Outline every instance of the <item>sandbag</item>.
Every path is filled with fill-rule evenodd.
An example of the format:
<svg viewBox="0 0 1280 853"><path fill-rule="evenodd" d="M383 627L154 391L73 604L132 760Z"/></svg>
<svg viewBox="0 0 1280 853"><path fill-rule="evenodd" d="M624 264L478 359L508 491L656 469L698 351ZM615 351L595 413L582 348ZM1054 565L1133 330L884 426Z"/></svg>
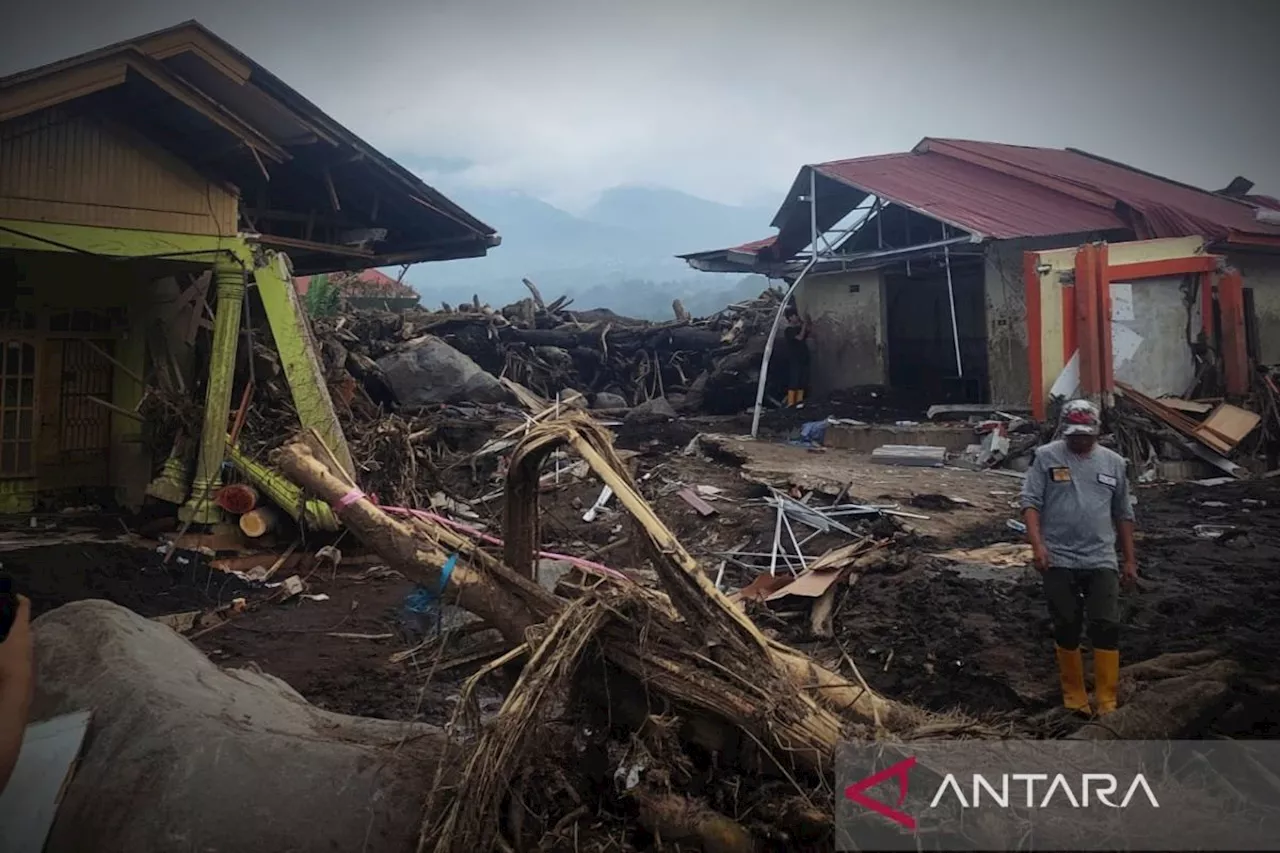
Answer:
<svg viewBox="0 0 1280 853"><path fill-rule="evenodd" d="M93 714L81 761L61 803L46 849L48 853L200 850L204 853L263 851L409 851L415 848L422 812L446 739L435 727L338 715L314 707L280 679L246 669L220 669L184 638L162 624L103 600L67 603L33 622L37 675L34 721L81 709Z"/></svg>

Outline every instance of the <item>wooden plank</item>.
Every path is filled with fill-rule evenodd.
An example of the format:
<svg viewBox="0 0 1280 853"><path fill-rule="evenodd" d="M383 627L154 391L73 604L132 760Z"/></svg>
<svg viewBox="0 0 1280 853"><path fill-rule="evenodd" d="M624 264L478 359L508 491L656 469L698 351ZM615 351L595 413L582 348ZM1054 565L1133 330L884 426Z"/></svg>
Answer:
<svg viewBox="0 0 1280 853"><path fill-rule="evenodd" d="M1168 408L1174 409L1183 412L1194 414L1207 414L1213 410L1213 406L1211 404L1175 397L1161 397L1156 399L1156 402Z"/></svg>
<svg viewBox="0 0 1280 853"><path fill-rule="evenodd" d="M829 588L840 580L846 573L846 569L835 569L818 571L808 570L804 571L791 583L774 592L767 596L766 601L774 601L790 596L796 596L816 598L824 594Z"/></svg>
<svg viewBox="0 0 1280 853"><path fill-rule="evenodd" d="M1163 405L1122 382L1116 382L1117 387L1126 397L1147 413L1170 426L1185 436L1194 439L1219 455L1225 455L1232 449L1231 445L1207 431L1198 431L1201 424L1190 420L1180 413Z"/></svg>
<svg viewBox="0 0 1280 853"><path fill-rule="evenodd" d="M1233 448L1252 432L1262 420L1261 416L1251 411L1228 404L1217 406L1196 432L1207 431L1226 442Z"/></svg>
<svg viewBox="0 0 1280 853"><path fill-rule="evenodd" d="M707 517L715 515L718 511L702 498L690 487L686 487L677 492L677 495L702 516Z"/></svg>

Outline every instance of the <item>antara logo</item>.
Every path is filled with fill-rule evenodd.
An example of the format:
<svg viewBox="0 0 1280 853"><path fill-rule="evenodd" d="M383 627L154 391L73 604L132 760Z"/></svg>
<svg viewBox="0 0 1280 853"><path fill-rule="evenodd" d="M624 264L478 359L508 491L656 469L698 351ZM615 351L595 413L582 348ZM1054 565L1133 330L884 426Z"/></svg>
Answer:
<svg viewBox="0 0 1280 853"><path fill-rule="evenodd" d="M1073 808L1087 808L1094 802L1112 808L1126 808L1140 790L1153 808L1160 808L1159 803L1143 774L1137 774L1129 784L1121 801L1117 804L1111 800L1121 786L1115 774L1085 773L1079 775L1077 786L1073 787L1067 775L1059 773L1052 777L1042 773L1000 774L998 789L983 774L973 774L971 778L971 797L967 799L955 775L947 774L930 804L930 808L936 808L948 793L964 808L977 808L981 806L984 792L993 806L1010 809L1011 789L1021 785L1026 795L1014 804L1032 808L1047 808L1055 804L1068 804ZM1036 797L1037 783L1046 783L1042 799Z"/></svg>
<svg viewBox="0 0 1280 853"><path fill-rule="evenodd" d="M1065 774L1023 773L1001 774L995 783L983 774L971 774L964 786L956 774L948 773L935 791L927 808L934 809L946 803L955 802L963 808L995 807L1000 808L1023 807L1041 809L1064 804L1077 808L1086 808L1096 804L1111 808L1126 808L1140 793L1153 808L1159 808L1160 804L1145 777L1139 773L1129 782L1120 801L1115 803L1115 796L1121 789L1120 780L1113 774L1085 773L1075 777ZM909 830L917 827L916 818L901 809L907 797L911 770L918 761L913 755L846 787L844 794L847 799ZM890 779L897 780L898 793L895 806L872 798L864 792Z"/></svg>

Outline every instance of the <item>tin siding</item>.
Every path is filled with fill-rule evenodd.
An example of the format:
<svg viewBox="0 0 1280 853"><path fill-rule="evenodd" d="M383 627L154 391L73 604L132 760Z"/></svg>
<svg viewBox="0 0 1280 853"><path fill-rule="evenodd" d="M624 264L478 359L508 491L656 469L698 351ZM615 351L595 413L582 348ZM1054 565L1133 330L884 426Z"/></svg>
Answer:
<svg viewBox="0 0 1280 853"><path fill-rule="evenodd" d="M203 235L235 235L238 198L223 186L209 182L173 156L122 130L111 129L92 120L54 109L0 125L0 218Z"/></svg>

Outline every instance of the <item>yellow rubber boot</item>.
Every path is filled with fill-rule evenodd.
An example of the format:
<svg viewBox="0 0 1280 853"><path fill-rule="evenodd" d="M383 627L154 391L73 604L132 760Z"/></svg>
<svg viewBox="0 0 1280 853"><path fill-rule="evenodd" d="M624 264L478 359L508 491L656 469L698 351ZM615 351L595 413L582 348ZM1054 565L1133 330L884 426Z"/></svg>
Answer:
<svg viewBox="0 0 1280 853"><path fill-rule="evenodd" d="M1095 682L1095 694L1099 714L1104 715L1115 711L1117 706L1117 689L1119 670L1119 656L1117 650L1095 649L1093 653Z"/></svg>
<svg viewBox="0 0 1280 853"><path fill-rule="evenodd" d="M1079 649L1067 650L1059 646L1055 646L1064 706L1070 710L1088 715L1092 713L1085 684L1082 654Z"/></svg>

